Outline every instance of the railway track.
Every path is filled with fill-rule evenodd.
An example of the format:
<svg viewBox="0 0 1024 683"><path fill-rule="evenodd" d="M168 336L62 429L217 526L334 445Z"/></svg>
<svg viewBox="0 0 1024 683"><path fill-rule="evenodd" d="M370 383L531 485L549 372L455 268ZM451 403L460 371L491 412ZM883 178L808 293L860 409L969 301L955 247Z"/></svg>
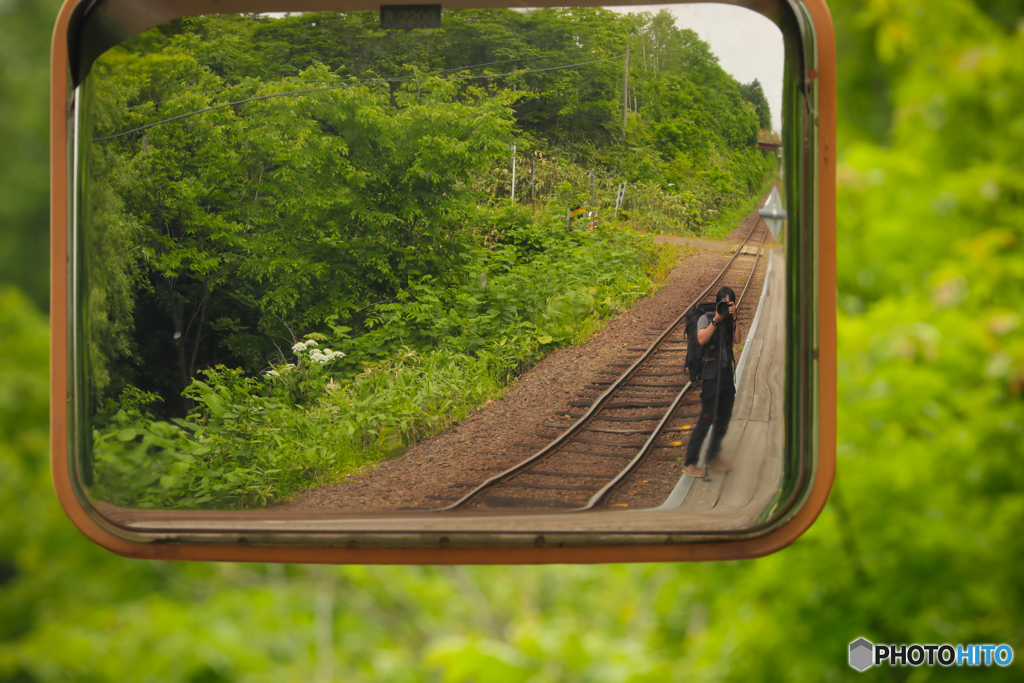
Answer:
<svg viewBox="0 0 1024 683"><path fill-rule="evenodd" d="M543 427L561 432L546 443L520 443L516 446L536 452L467 491L451 504L433 511L508 509L549 511L554 508L566 511L585 511L608 507L634 507L630 502L616 502L625 488L636 488L651 482L638 476L645 463L678 464L685 452L690 432L700 414L699 383L691 384L685 366L686 346L684 312L699 302L713 301L719 287L730 286L737 292L737 318L742 330L750 325L757 298L747 296L758 269L768 232L762 219L757 221L727 264L697 298L666 328L646 333L656 337L648 347L629 347L626 351L637 356L623 359L594 374L599 376L586 385L586 393L570 403L570 411L554 415ZM669 475L674 483L681 474L678 468Z"/></svg>

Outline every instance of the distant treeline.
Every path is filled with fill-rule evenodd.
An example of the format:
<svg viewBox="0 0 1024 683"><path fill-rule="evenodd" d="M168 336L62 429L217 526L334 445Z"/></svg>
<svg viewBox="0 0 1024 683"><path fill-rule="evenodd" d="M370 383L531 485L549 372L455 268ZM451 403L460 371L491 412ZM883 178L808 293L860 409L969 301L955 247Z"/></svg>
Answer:
<svg viewBox="0 0 1024 683"><path fill-rule="evenodd" d="M625 14L597 8L529 10L445 10L441 30L381 31L377 12L309 13L283 17L223 15L188 17L169 22L124 46L125 51L140 55L175 48L194 57L206 69L231 86L251 80L269 82L291 77L319 63L341 76L362 80L444 72L451 76L463 75L467 66L474 75L543 69L621 56L628 40L631 50L629 110L640 114L636 133L647 133L662 155L683 151L695 162L706 161L712 147L722 151L754 142L757 132L742 102L751 104L761 128L772 129L770 110L759 81L741 85L719 67L718 60L693 30L677 28L670 12ZM516 105L516 120L524 132L564 135L598 145L620 140L623 62L616 59L562 70L550 70L490 81L492 86L533 93ZM677 135L665 136L664 123L692 124ZM641 180L640 172L628 179Z"/></svg>

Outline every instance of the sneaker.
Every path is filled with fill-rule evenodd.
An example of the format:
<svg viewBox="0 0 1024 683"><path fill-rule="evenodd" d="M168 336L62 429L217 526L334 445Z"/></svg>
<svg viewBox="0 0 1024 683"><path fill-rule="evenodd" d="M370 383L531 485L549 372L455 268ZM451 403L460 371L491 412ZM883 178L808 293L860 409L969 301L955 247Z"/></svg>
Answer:
<svg viewBox="0 0 1024 683"><path fill-rule="evenodd" d="M728 471L732 469L731 463L720 456L716 456L707 462L706 465L710 468L717 471Z"/></svg>
<svg viewBox="0 0 1024 683"><path fill-rule="evenodd" d="M705 475L705 471L695 464L691 465L684 465L682 468L683 472L695 478L703 478Z"/></svg>

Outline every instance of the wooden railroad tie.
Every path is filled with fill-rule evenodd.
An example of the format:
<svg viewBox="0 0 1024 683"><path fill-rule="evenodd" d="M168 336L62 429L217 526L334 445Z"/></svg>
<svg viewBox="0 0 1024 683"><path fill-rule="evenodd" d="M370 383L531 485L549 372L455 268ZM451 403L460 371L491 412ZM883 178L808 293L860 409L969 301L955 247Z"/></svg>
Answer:
<svg viewBox="0 0 1024 683"><path fill-rule="evenodd" d="M578 450L564 451L566 454L577 455L587 455L598 457L611 459L628 460L633 458L635 454L630 452L610 453L591 450L579 449ZM680 461L685 456L685 452L681 450L678 455L672 454L649 454L648 459L654 460L675 462ZM548 444L515 444L516 446L537 452ZM680 447L669 447L675 449ZM570 442L571 445L576 442Z"/></svg>
<svg viewBox="0 0 1024 683"><path fill-rule="evenodd" d="M582 428L582 431L591 432L628 435L632 434L643 435L649 435L653 433L654 429L618 429L612 428L594 427L587 425ZM681 427L666 427L661 431L666 432L687 431L692 429L694 425L686 425ZM570 425L562 425L552 422L545 422L544 426L567 430ZM662 419L660 417L652 419Z"/></svg>
<svg viewBox="0 0 1024 683"><path fill-rule="evenodd" d="M673 371L637 371L632 377L650 377L673 376L684 374L688 372L686 369L679 366L675 366L681 368ZM621 371L607 370L596 371L595 374L608 375L621 375Z"/></svg>
<svg viewBox="0 0 1024 683"><path fill-rule="evenodd" d="M667 407L671 405L671 401L667 401L635 402L611 402L602 407L608 409L637 409L659 407ZM576 401L572 401L567 404L573 407L590 407L594 402Z"/></svg>
<svg viewBox="0 0 1024 683"><path fill-rule="evenodd" d="M672 360L664 362L660 362L650 361L644 364L650 367L680 367L682 364L682 359ZM610 363L608 367L621 367L628 368L635 364L635 360L634 363L625 362L619 363Z"/></svg>
<svg viewBox="0 0 1024 683"><path fill-rule="evenodd" d="M612 416L598 415L593 417L594 420L602 421L623 422L638 422L656 420L660 420L664 415L664 413L652 413L633 416ZM583 417L584 413L558 413L557 416L573 419L578 419ZM674 418L698 416L700 412L695 413L675 413ZM694 405L694 402L689 404L679 404L682 405Z"/></svg>
<svg viewBox="0 0 1024 683"><path fill-rule="evenodd" d="M478 497L475 501L483 503L490 507L500 508L533 507L576 508L577 504L555 499L546 499L524 498L488 495ZM461 498L456 496L431 495L424 496L428 499L446 502L453 502ZM407 509L419 509L417 508L403 508Z"/></svg>
<svg viewBox="0 0 1024 683"><path fill-rule="evenodd" d="M681 388L687 385L686 381L682 383L676 382L664 382L653 381L640 383L628 382L621 386L637 389L649 388L653 389L676 388ZM610 380L606 381L602 380L589 383L585 386L588 388L606 388L614 383ZM673 373L677 375L682 373Z"/></svg>
<svg viewBox="0 0 1024 683"><path fill-rule="evenodd" d="M516 480L514 483L510 480L500 483L510 486L533 489L548 490L566 490L595 491L601 487L598 485L573 485L547 484L524 482ZM449 485L449 488L475 488L475 485L467 483L457 483ZM574 478L583 479L595 479L598 477L589 477L577 475ZM517 473L521 475L532 474L528 472Z"/></svg>
<svg viewBox="0 0 1024 683"><path fill-rule="evenodd" d="M491 508L515 508L538 507L569 508L575 508L580 506L578 504L556 499L545 499L505 496L485 495L478 498L478 501Z"/></svg>

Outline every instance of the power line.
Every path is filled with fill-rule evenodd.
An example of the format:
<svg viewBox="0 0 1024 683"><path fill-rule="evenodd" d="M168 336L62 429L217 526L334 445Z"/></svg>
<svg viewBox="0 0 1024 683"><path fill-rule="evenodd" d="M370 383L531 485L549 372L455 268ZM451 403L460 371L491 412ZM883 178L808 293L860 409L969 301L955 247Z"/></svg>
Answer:
<svg viewBox="0 0 1024 683"><path fill-rule="evenodd" d="M281 93L274 93L221 104L175 116L112 135L93 138L91 142L100 142L118 138L171 122L211 111L252 102L287 96L291 96L389 83L400 83L420 80L425 76L379 79L362 82L306 89ZM495 74L455 77L447 80L472 80L507 77L564 69L616 60L625 55L617 55L612 57L565 65ZM467 67L448 70L463 70Z"/></svg>
<svg viewBox="0 0 1024 683"><path fill-rule="evenodd" d="M239 83L219 88L196 92L178 96L155 102L146 102L128 107L98 110L94 113L110 113L128 111L147 105L160 105L197 95L217 94L231 89L267 85L278 81L262 81L254 83ZM513 62L527 62L567 55L564 53L560 54L554 54L540 55L532 57L515 58L437 70L420 74L418 77L422 77L457 71L461 71L488 66ZM406 77L415 80L418 76Z"/></svg>

